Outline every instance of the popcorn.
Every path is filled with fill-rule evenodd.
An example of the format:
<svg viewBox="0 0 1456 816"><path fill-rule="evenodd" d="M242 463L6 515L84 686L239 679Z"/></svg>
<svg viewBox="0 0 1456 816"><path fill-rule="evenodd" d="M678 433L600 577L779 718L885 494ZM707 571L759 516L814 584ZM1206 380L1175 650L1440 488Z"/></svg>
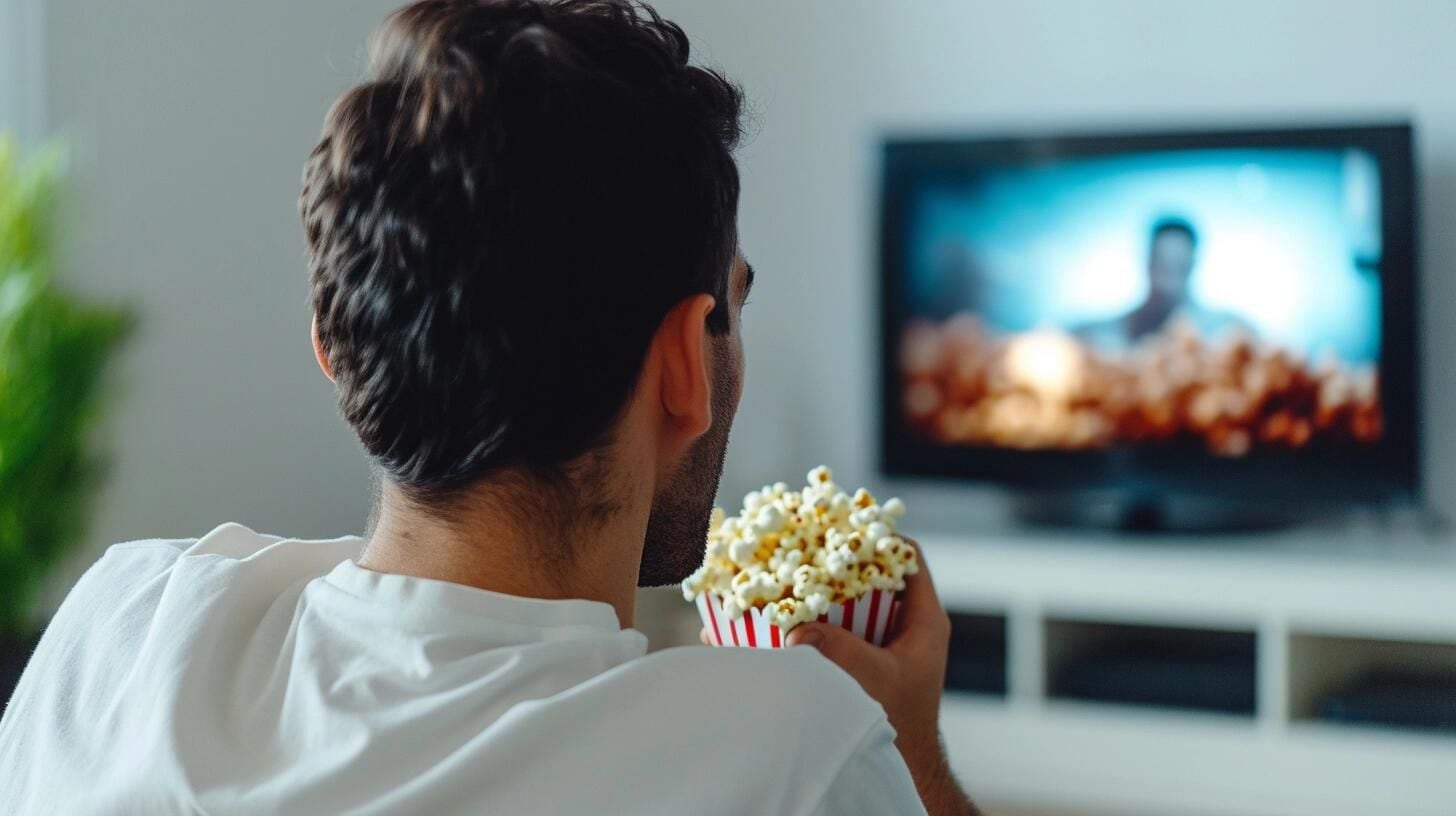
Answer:
<svg viewBox="0 0 1456 816"><path fill-rule="evenodd" d="M868 540L876 543L882 539L890 537L892 532L889 526L882 521L876 521L867 525L864 537Z"/></svg>
<svg viewBox="0 0 1456 816"><path fill-rule="evenodd" d="M808 471L806 488L794 492L782 481L745 495L741 514L729 516L720 508L713 509L703 565L681 583L685 598L692 601L709 594L717 599L730 621L738 621L755 608L785 634L797 625L824 616L829 609L873 592L896 592L904 589L906 576L915 574L919 568L914 549L896 534L896 525L907 509L897 497L880 504L870 492L861 488L850 495L839 488L828 467L820 466Z"/></svg>
<svg viewBox="0 0 1456 816"><path fill-rule="evenodd" d="M800 608L804 602L792 597L779 600L765 607L765 611L781 629L788 629L795 625L800 613Z"/></svg>
<svg viewBox="0 0 1456 816"><path fill-rule="evenodd" d="M856 562L852 557L841 551L836 551L829 554L826 560L826 567L829 574L832 578L843 581L850 579L853 574L857 573Z"/></svg>
<svg viewBox="0 0 1456 816"><path fill-rule="evenodd" d="M785 588L784 584L780 583L773 574L758 571L750 572L738 572L731 581L733 587L735 601L744 609L760 606L764 603L781 599Z"/></svg>
<svg viewBox="0 0 1456 816"><path fill-rule="evenodd" d="M720 539L718 540L710 540L707 545L705 551L705 561L709 561L720 560L728 557L728 545Z"/></svg>
<svg viewBox="0 0 1456 816"><path fill-rule="evenodd" d="M780 532L786 523L787 517L784 510L775 504L770 504L761 508L756 517L753 530L761 535Z"/></svg>
<svg viewBox="0 0 1456 816"><path fill-rule="evenodd" d="M757 540L752 538L738 538L729 543L728 548L729 558L732 562L740 567L750 567L754 562L754 555L759 545Z"/></svg>
<svg viewBox="0 0 1456 816"><path fill-rule="evenodd" d="M722 599L722 606L726 614L729 615L730 619L742 618L743 610L735 597L730 596Z"/></svg>
<svg viewBox="0 0 1456 816"><path fill-rule="evenodd" d="M807 595L805 601L805 605L814 617L825 614L831 605L831 603L827 593L819 592Z"/></svg>
<svg viewBox="0 0 1456 816"><path fill-rule="evenodd" d="M685 599L691 601L706 590L708 567L705 563L696 570L682 582L682 589Z"/></svg>
<svg viewBox="0 0 1456 816"><path fill-rule="evenodd" d="M747 513L755 513L764 506L765 500L761 493L754 491L745 495L743 503L744 508Z"/></svg>

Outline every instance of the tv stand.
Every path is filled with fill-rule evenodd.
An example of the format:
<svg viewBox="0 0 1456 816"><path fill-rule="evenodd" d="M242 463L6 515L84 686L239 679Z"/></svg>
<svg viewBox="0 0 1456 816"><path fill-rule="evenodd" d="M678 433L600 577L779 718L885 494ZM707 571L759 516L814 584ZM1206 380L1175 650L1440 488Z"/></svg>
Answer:
<svg viewBox="0 0 1456 816"><path fill-rule="evenodd" d="M983 803L1033 811L1117 813L1126 816L1265 816L1450 815L1456 795L1456 730L1447 729L1449 679L1456 673L1456 538L1355 527L1344 529L1296 529L1263 535L1206 536L1206 546L1149 546L1161 539L1084 531L1075 535L1036 531L918 533L941 599L953 618L950 688L942 707L942 729L951 761L967 788ZM1368 702L1371 693L1402 703L1401 711Z"/></svg>

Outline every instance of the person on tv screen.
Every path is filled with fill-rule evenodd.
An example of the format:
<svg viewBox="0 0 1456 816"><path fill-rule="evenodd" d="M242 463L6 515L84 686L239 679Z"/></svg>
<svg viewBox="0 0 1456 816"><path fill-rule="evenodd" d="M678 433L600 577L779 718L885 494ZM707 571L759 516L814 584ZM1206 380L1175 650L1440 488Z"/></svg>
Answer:
<svg viewBox="0 0 1456 816"><path fill-rule="evenodd" d="M1113 349L1129 346L1179 323L1187 326L1204 339L1214 339L1234 329L1248 330L1247 324L1235 315L1203 306L1193 297L1191 283L1197 257L1198 236L1192 224L1184 218L1172 216L1159 219L1152 227L1146 272L1148 285L1146 299L1137 307L1123 315L1082 325L1075 333L1094 346Z"/></svg>

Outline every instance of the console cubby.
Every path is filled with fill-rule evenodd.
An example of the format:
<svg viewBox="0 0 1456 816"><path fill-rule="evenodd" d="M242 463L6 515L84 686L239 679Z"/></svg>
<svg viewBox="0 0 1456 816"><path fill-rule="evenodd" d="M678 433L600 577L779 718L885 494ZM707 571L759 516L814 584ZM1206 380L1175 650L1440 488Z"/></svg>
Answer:
<svg viewBox="0 0 1456 816"><path fill-rule="evenodd" d="M1255 714L1257 694L1256 633L1252 630L1227 630L1133 624L1049 616L1044 624L1046 698L1051 699L1218 713L1252 718Z"/></svg>
<svg viewBox="0 0 1456 816"><path fill-rule="evenodd" d="M1293 722L1392 729L1439 734L1456 738L1456 642L1403 640L1292 632L1289 645L1288 706Z"/></svg>
<svg viewBox="0 0 1456 816"><path fill-rule="evenodd" d="M945 682L945 687L949 692L1004 697L1008 694L1008 666L1007 617L1001 614L952 610L948 611L951 621L951 635Z"/></svg>

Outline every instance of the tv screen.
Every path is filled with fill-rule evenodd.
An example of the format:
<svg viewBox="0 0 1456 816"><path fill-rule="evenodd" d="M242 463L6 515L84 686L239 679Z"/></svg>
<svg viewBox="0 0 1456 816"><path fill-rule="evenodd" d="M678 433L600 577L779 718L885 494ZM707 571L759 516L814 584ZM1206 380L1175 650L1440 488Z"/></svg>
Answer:
<svg viewBox="0 0 1456 816"><path fill-rule="evenodd" d="M891 141L885 150L882 210L883 462L891 474L964 477L1033 487L1111 490L1139 496L1173 493L1278 502L1294 498L1384 501L1415 496L1417 484L1412 134L1408 125L1284 130L949 141Z"/></svg>

